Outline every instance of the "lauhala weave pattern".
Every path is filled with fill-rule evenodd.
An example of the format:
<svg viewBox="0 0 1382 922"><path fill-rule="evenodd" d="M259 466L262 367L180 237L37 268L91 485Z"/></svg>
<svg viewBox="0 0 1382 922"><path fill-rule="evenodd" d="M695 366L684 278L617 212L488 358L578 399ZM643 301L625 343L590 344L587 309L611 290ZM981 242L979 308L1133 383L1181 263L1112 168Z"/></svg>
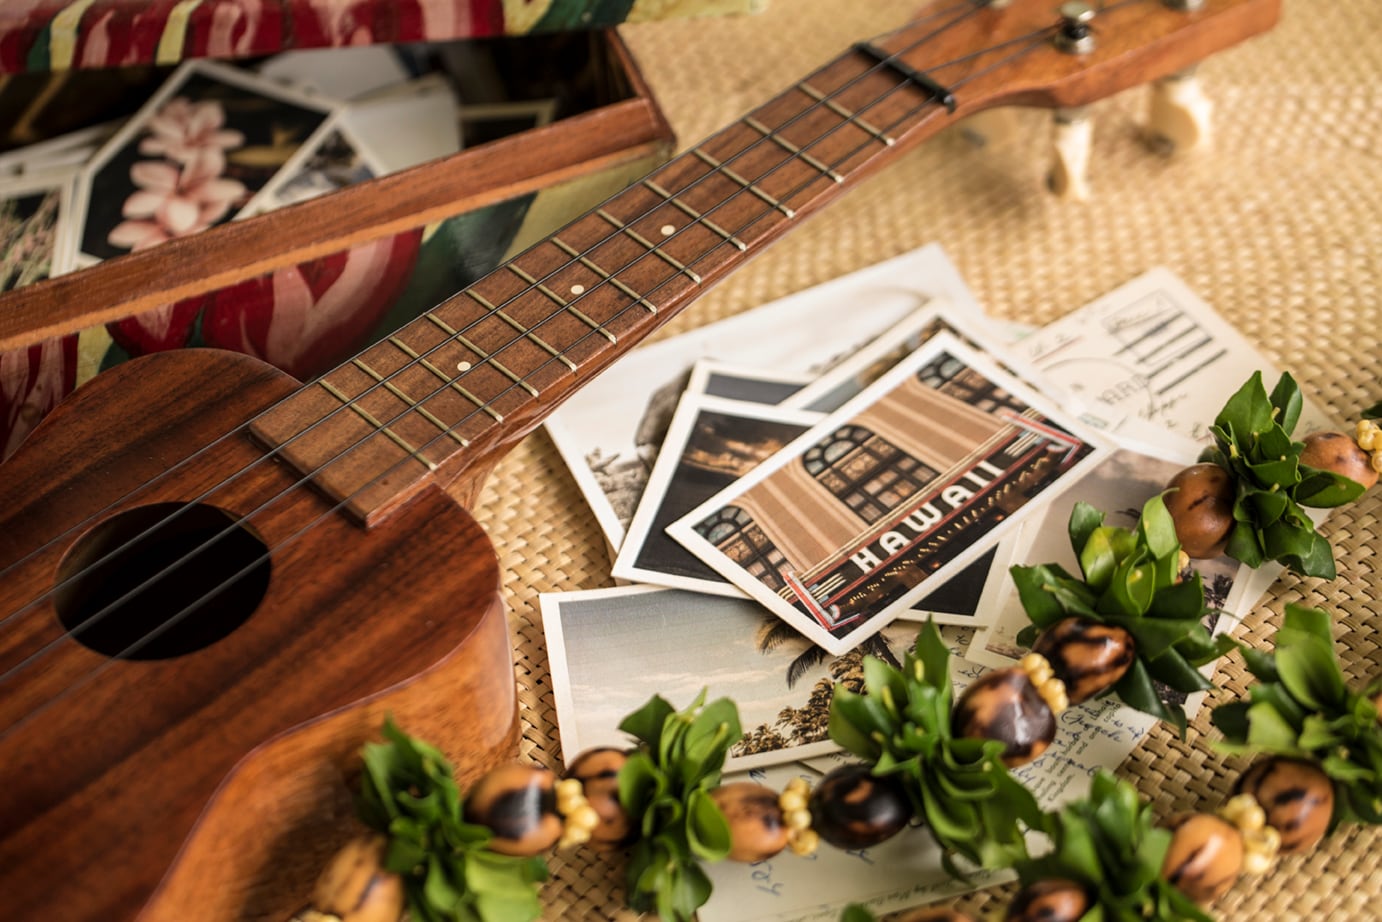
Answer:
<svg viewBox="0 0 1382 922"><path fill-rule="evenodd" d="M1382 3L1360 0L1310 4L1289 0L1275 32L1210 60L1200 71L1216 104L1212 151L1169 159L1149 151L1139 135L1146 94L1135 90L1097 105L1090 202L1057 201L1043 189L1051 122L1048 113L1018 112L1019 133L1007 143L977 147L953 130L866 182L676 318L660 336L676 334L934 241L940 241L991 313L1031 323L1045 323L1156 265L1167 265L1344 422L1382 397L1382 28ZM778 0L759 16L643 24L624 31L683 145L697 142L856 40L901 24L918 6L909 0ZM499 464L474 511L500 552L514 644L526 760L560 769L554 707L537 599L540 592L609 586L609 551L549 439L538 432ZM1283 576L1246 621L1240 637L1265 647L1288 601L1332 609L1346 675L1359 685L1382 671L1382 552L1382 493L1375 489L1357 504L1335 512L1323 531L1335 545L1340 576L1332 582ZM1280 918L1374 919L1382 896L1382 830L1348 826L1308 854L1280 860L1266 877L1246 879L1212 908L1221 920ZM1183 741L1159 727L1120 768L1164 814L1221 803L1247 761L1212 751L1208 707L1242 696L1251 679L1231 657L1214 678L1219 686ZM550 919L625 919L620 860L580 850L556 856L543 899ZM1002 911L1009 889L967 896L959 905L976 913Z"/></svg>

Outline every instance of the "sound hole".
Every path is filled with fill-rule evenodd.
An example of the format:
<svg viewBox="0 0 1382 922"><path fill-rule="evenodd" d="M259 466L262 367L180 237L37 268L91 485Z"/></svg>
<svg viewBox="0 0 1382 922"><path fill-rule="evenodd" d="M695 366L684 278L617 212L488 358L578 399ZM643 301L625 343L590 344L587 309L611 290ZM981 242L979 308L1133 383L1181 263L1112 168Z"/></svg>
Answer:
<svg viewBox="0 0 1382 922"><path fill-rule="evenodd" d="M79 643L103 655L133 660L167 659L202 649L229 635L250 617L266 592L270 571L267 546L232 515L211 505L164 503L141 507L107 519L76 543L61 564L55 602L61 622Z"/></svg>

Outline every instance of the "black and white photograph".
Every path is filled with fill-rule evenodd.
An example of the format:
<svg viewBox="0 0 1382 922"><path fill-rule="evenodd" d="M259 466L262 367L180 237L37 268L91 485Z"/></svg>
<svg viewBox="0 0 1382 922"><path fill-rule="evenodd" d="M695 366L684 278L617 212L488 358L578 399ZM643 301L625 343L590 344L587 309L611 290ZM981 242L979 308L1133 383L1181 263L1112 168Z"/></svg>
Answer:
<svg viewBox="0 0 1382 922"><path fill-rule="evenodd" d="M543 594L541 605L563 752L573 753L596 746L625 744L618 722L656 693L672 702L689 702L705 687L710 699L731 694L738 706L745 738L731 750L727 767L735 770L786 762L836 751L839 747L828 739L829 704L836 682L857 691L862 687L862 656L872 655L896 664L914 643L919 625L902 621L843 656L830 656L752 601L643 586Z"/></svg>
<svg viewBox="0 0 1382 922"><path fill-rule="evenodd" d="M70 171L66 173L49 173L15 179L0 180L0 291L7 291L25 286L49 277L59 237L66 201L70 193L72 175Z"/></svg>
<svg viewBox="0 0 1382 922"><path fill-rule="evenodd" d="M685 334L639 348L625 356L562 405L544 425L590 507L610 547L619 549L692 366L705 358L782 375L821 375L934 298L943 297L963 310L980 310L952 262L938 245L927 246ZM822 328L832 331L827 338L817 334Z"/></svg>

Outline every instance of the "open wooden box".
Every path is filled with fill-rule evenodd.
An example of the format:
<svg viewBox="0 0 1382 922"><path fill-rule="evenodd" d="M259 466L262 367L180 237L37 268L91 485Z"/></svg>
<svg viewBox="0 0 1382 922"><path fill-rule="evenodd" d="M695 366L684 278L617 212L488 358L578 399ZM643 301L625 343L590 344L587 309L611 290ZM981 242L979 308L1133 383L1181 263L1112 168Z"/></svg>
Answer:
<svg viewBox="0 0 1382 922"><path fill-rule="evenodd" d="M202 330L207 311L231 309L233 326L265 328L276 273L306 274L366 256L374 262L374 286L358 293L354 316L328 328L324 339L275 355L252 337L191 340L181 333L147 348L206 344L255 354L303 379L318 375L490 271L506 257L544 236L668 158L675 139L625 46L613 29L497 40L507 57L522 59L524 43L538 43L533 54L578 62L581 98L545 124L267 214L223 224L0 295L0 350L20 386L9 388L0 410L0 458L9 454L31 427L70 391L125 354L109 347L104 327L159 316L155 327Z"/></svg>

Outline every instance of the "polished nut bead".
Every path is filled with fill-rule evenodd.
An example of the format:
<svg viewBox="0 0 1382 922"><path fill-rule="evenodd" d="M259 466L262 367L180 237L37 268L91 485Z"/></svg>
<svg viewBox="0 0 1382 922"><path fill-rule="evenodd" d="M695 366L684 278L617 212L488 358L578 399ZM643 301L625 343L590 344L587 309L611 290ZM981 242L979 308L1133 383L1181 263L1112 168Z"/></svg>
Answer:
<svg viewBox="0 0 1382 922"><path fill-rule="evenodd" d="M899 782L891 776L874 776L866 765L852 764L834 769L821 779L811 794L810 807L812 826L824 841L840 849L856 849L877 845L900 832L912 817L912 808Z"/></svg>
<svg viewBox="0 0 1382 922"><path fill-rule="evenodd" d="M1190 557L1200 559L1219 557L1224 551L1234 524L1233 507L1236 497L1236 480L1228 470L1213 463L1200 463L1186 468L1175 475L1168 484L1169 493L1165 496L1165 505L1172 518L1179 542Z"/></svg>
<svg viewBox="0 0 1382 922"><path fill-rule="evenodd" d="M1041 633L1033 647L1034 652L1041 654L1050 664L1054 675L1062 681L1070 704L1080 704L1107 691L1126 674L1135 657L1135 642L1130 633L1121 627L1100 623L1086 618L1070 617L1054 623Z"/></svg>
<svg viewBox="0 0 1382 922"><path fill-rule="evenodd" d="M1218 898L1230 889L1243 869L1244 847L1242 834L1232 824L1212 814L1190 813L1175 818L1168 824L1173 834L1161 868L1161 875L1196 903L1206 903Z"/></svg>
<svg viewBox="0 0 1382 922"><path fill-rule="evenodd" d="M1378 481L1378 472L1372 468L1370 455L1355 440L1345 433L1334 431L1318 431L1305 436L1303 449L1299 459L1301 465L1332 472L1360 483L1365 489L1373 486Z"/></svg>
<svg viewBox="0 0 1382 922"><path fill-rule="evenodd" d="M972 916L947 907L925 907L913 911L899 918L896 922L973 922Z"/></svg>
<svg viewBox="0 0 1382 922"><path fill-rule="evenodd" d="M552 772L540 767L510 763L502 765L483 776L467 797L464 811L466 820L489 828L495 834L488 845L493 851L512 856L532 856L550 850L563 833L563 822L556 809L554 789L556 778Z"/></svg>
<svg viewBox="0 0 1382 922"><path fill-rule="evenodd" d="M1267 824L1280 833L1282 854L1297 853L1313 847L1328 831L1335 804L1335 794L1332 782L1317 765L1309 761L1284 757L1273 757L1254 764L1240 779L1237 790L1251 794L1265 811Z"/></svg>
<svg viewBox="0 0 1382 922"><path fill-rule="evenodd" d="M778 794L772 789L754 782L744 781L723 785L711 791L711 796L727 820L730 832L730 859L743 862L760 861L774 856L787 847L790 830L778 802Z"/></svg>
<svg viewBox="0 0 1382 922"><path fill-rule="evenodd" d="M635 833L619 799L618 788L618 774L627 759L626 752L613 748L599 748L584 751L567 768L567 779L579 782L585 799L599 816L599 824L592 830L591 843L598 848L617 848L631 841Z"/></svg>
<svg viewBox="0 0 1382 922"><path fill-rule="evenodd" d="M1054 738L1056 730L1056 715L1020 667L1011 667L988 673L969 685L959 699L952 716L952 731L956 736L998 740L1005 745L1003 760L1009 767L1022 765L1035 760L1045 751Z"/></svg>
<svg viewBox="0 0 1382 922"><path fill-rule="evenodd" d="M1063 879L1053 879L1035 882L1021 889L1010 904L1004 917L1007 922L1076 922L1089 911L1090 901L1088 893L1080 883Z"/></svg>
<svg viewBox="0 0 1382 922"><path fill-rule="evenodd" d="M402 878L382 867L388 841L381 835L356 838L338 851L316 882L312 898L314 908L341 922L397 922L405 907L405 894Z"/></svg>

